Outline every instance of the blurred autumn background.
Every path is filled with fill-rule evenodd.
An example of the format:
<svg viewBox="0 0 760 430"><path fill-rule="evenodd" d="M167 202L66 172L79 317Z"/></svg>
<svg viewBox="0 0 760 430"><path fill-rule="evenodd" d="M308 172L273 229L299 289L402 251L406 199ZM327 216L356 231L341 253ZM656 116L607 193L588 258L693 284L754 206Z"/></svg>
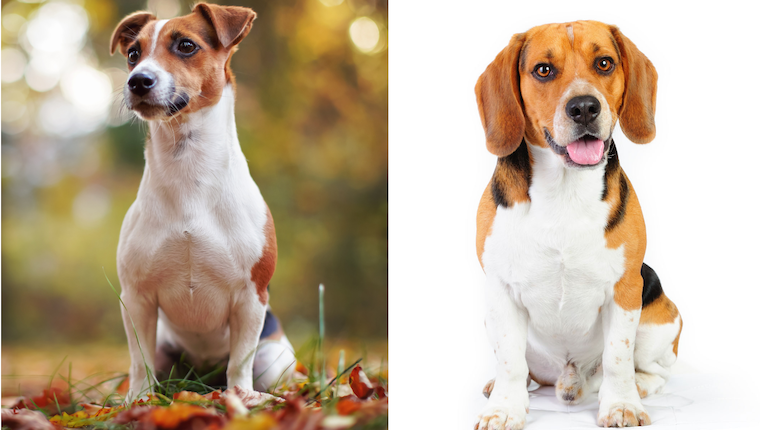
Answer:
<svg viewBox="0 0 760 430"><path fill-rule="evenodd" d="M127 61L119 55L108 56L110 34L122 17L136 10L150 10L162 19L189 13L193 2L182 0L118 1L104 0L14 0L2 2L2 352L3 394L18 390L19 380L11 376L26 372L50 374L49 361L60 361L66 355L97 360L110 356L104 370L127 370L128 360L118 301L105 276L119 289L115 263L116 250L122 218L135 197L144 165L143 142L147 128L120 107ZM318 319L317 284L325 283L327 337L387 356L387 0L241 0L217 3L252 7L258 15L251 32L231 61L237 80L236 116L241 144L254 178L275 217L280 258L271 285L271 303L296 348L315 337ZM91 365L71 359L75 371Z"/></svg>

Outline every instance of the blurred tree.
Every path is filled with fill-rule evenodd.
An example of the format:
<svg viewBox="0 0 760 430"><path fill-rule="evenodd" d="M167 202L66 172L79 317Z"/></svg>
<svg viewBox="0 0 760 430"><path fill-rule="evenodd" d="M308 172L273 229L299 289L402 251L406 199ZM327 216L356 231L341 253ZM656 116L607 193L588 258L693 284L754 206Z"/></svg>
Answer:
<svg viewBox="0 0 760 430"><path fill-rule="evenodd" d="M231 60L237 79L236 113L239 137L253 176L272 211L278 235L279 261L271 286L271 303L295 339L312 334L317 317L317 284L326 284L327 325L335 337L375 340L387 338L387 6L386 0L284 0L233 2L254 9L258 15L251 32ZM103 273L118 288L114 257L121 221L136 194L144 163L142 153L146 127L126 113L119 100L127 66L124 57L108 55L110 33L122 17L136 10L151 9L162 19L190 12L191 3L172 0L130 1L77 0L38 2L3 1L2 18L3 107L2 162L2 342L108 340L121 341L123 335L118 302ZM67 34L66 19L74 16L88 30L79 44L62 45L61 34ZM117 101L110 108L94 109L102 76ZM76 82L85 82L89 99L76 94Z"/></svg>

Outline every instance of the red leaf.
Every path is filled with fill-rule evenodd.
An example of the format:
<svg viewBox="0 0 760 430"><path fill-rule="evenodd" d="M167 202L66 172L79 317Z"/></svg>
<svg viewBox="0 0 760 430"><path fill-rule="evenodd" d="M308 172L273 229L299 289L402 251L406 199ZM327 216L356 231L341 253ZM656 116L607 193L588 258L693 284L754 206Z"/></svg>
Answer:
<svg viewBox="0 0 760 430"><path fill-rule="evenodd" d="M340 415L349 415L361 409L362 403L356 396L350 395L352 396L345 396L340 398L336 406L337 410Z"/></svg>
<svg viewBox="0 0 760 430"><path fill-rule="evenodd" d="M61 410L62 409L71 405L71 401L69 395L60 388L52 388L50 389L44 389L42 394L35 396L30 399L23 397L18 400L11 408L16 409L41 409L50 414L57 413L60 406Z"/></svg>
<svg viewBox="0 0 760 430"><path fill-rule="evenodd" d="M374 391L371 383L364 372L360 366L356 366L352 371L349 378L349 383L353 391L358 397L362 399L366 399L371 396Z"/></svg>
<svg viewBox="0 0 760 430"><path fill-rule="evenodd" d="M375 391L378 395L378 399L383 399L387 397L386 391L385 390L382 386L378 385L376 386L375 387Z"/></svg>
<svg viewBox="0 0 760 430"><path fill-rule="evenodd" d="M219 400L222 398L221 395L221 390L216 390L203 396L205 398L208 400Z"/></svg>

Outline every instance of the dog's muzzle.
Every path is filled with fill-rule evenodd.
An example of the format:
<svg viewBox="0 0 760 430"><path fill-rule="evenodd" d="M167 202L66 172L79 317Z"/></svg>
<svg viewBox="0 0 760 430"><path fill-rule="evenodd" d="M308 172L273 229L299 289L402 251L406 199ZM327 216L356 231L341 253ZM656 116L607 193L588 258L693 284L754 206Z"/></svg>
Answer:
<svg viewBox="0 0 760 430"><path fill-rule="evenodd" d="M609 149L612 137L604 141L593 135L589 134L585 134L565 146L560 146L553 138L547 129L545 129L545 139L553 151L564 158L566 164L575 167L593 167L599 164L604 160L604 156Z"/></svg>

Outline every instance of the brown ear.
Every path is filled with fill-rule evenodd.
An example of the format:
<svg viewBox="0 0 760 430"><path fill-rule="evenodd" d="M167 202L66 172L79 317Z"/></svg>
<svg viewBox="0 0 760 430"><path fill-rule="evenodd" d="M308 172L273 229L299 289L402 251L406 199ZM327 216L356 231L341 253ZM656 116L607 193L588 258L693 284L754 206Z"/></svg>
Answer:
<svg viewBox="0 0 760 430"><path fill-rule="evenodd" d="M150 12L141 11L130 14L126 17L118 24L111 37L110 54L113 55L118 47L121 54L126 56L126 49L137 36L143 27L150 21L157 18Z"/></svg>
<svg viewBox="0 0 760 430"><path fill-rule="evenodd" d="M525 129L525 121L520 96L518 62L525 38L525 34L516 34L512 38L508 46L501 51L480 77L475 88L479 112L486 137L487 148L492 153L500 157L508 156L521 144Z"/></svg>
<svg viewBox="0 0 760 430"><path fill-rule="evenodd" d="M621 127L625 135L634 143L647 143L653 140L656 134L655 121L655 115L657 83L657 73L651 61L625 36L614 26L610 26L610 30L618 46L622 59L622 64L625 76L625 90L622 107L619 115Z"/></svg>
<svg viewBox="0 0 760 430"><path fill-rule="evenodd" d="M226 48L236 45L245 38L251 29L253 20L256 18L256 13L252 10L248 8L233 6L221 6L213 4L199 3L193 8L193 12L201 13L213 26L222 45Z"/></svg>

